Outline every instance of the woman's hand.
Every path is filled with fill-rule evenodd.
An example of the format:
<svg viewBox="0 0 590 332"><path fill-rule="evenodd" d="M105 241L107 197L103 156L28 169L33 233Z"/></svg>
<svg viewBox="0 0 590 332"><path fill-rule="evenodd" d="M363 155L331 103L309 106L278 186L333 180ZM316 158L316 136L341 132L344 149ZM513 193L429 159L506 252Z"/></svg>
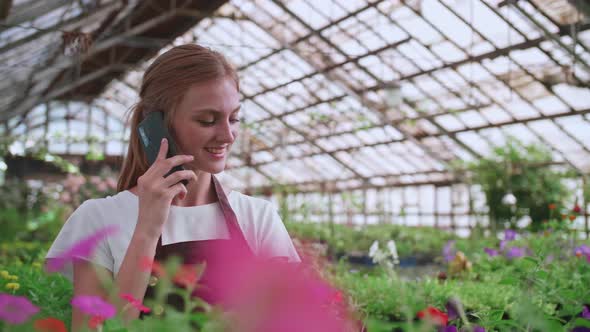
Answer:
<svg viewBox="0 0 590 332"><path fill-rule="evenodd" d="M136 227L136 232L141 232L151 238L160 236L164 224L167 220L171 204L173 199L178 196L179 199L184 199L187 193L187 188L179 181L184 180L196 180L197 176L193 170L184 170L175 172L166 177L164 177L172 168L192 161L194 157L190 155L177 155L167 159L168 143L167 139L163 139L161 143L159 152L155 161L145 173L137 179L137 192L139 199L139 210L138 223Z"/></svg>

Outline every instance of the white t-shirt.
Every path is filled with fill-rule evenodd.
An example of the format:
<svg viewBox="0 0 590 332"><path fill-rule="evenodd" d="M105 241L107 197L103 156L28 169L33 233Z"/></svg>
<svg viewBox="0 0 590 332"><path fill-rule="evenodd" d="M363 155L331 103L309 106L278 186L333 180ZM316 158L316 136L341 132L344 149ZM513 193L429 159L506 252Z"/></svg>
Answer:
<svg viewBox="0 0 590 332"><path fill-rule="evenodd" d="M105 198L87 200L76 209L68 219L47 253L46 259L56 258L78 241L109 225L117 225L118 231L105 239L97 246L90 261L106 268L116 275L123 261L138 219L138 197L127 190ZM275 207L271 202L242 194L232 190L228 195L229 202L237 217L239 225L253 253L259 256L278 257L287 257L289 262L299 262L300 259L288 233ZM164 226L162 234L162 245L181 242L229 238L229 232L218 202L204 205L187 207L171 206L168 220ZM68 263L60 272L69 279L73 280L72 264Z"/></svg>

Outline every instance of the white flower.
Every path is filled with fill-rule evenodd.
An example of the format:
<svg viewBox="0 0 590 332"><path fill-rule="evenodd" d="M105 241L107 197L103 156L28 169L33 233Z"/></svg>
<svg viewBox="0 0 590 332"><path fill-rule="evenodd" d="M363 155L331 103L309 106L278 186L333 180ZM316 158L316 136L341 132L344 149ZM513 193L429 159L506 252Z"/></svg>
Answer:
<svg viewBox="0 0 590 332"><path fill-rule="evenodd" d="M376 254L379 249L379 244L377 240L375 240L371 246L369 252L369 256L371 257L375 257Z"/></svg>
<svg viewBox="0 0 590 332"><path fill-rule="evenodd" d="M394 240L389 240L387 244L390 254L394 264L399 264L399 259L397 250L396 245Z"/></svg>

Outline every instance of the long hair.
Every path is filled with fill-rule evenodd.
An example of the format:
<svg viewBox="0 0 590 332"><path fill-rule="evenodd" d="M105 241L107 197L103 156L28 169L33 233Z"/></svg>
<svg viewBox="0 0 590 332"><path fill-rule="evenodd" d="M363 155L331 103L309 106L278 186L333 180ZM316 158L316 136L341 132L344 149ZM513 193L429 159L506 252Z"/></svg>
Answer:
<svg viewBox="0 0 590 332"><path fill-rule="evenodd" d="M227 77L233 79L239 92L239 78L236 70L221 53L196 44L187 44L174 47L157 57L144 73L139 94L140 100L130 110L128 117L130 132L128 152L123 161L122 169L117 184L117 192L123 191L136 186L138 178L149 169L147 160L137 133L138 126L148 112L157 110L164 112L164 120L169 130L173 135L172 121L177 107L189 87L194 84Z"/></svg>

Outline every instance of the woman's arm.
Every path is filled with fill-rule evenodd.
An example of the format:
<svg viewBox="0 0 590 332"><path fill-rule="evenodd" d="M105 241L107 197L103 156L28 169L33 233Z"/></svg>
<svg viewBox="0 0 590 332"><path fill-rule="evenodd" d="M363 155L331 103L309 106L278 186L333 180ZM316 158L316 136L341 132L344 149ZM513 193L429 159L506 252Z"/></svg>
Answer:
<svg viewBox="0 0 590 332"><path fill-rule="evenodd" d="M118 289L117 299L112 299L118 304L116 309L121 310L126 303L118 295L121 294L129 294L142 303L148 284L150 275L150 271L146 271L140 268L140 262L144 257L154 258L158 237L136 230L131 240L130 244L120 268L115 279L115 284ZM128 321L139 317L139 312L134 306L128 306L128 308L124 313L123 320Z"/></svg>
<svg viewBox="0 0 590 332"><path fill-rule="evenodd" d="M110 300L108 291L102 287L98 273L113 277L112 273L105 268L87 261L79 260L74 263L74 272L73 276L74 286L74 296L83 295L97 295L117 306L117 312L120 312L127 303L119 297L119 294L130 294L139 301L143 301L150 275L150 271L143 271L140 267L140 262L143 257L154 257L158 238L151 237L146 234L136 231L131 240L127 251L119 271L114 279L114 285L118 291L117 294L113 294ZM72 331L77 331L81 329L89 317L76 309L72 307ZM139 317L139 311L132 306L128 306L122 316L125 322Z"/></svg>
<svg viewBox="0 0 590 332"><path fill-rule="evenodd" d="M114 278L114 284L117 294L112 294L110 302L115 304L119 313L126 303L118 294L129 294L140 301L143 301L150 275L150 271L143 271L140 267L141 260L145 257L154 258L158 239L162 232L163 225L167 220L171 203L174 198L178 196L182 198L186 196L187 190L180 180L197 180L197 175L191 170L178 171L168 176L164 177L172 168L193 160L194 156L184 155L177 155L167 159L168 142L164 139L155 162L137 181L139 207L137 223L132 237L119 270ZM108 293L102 286L92 263L75 263L74 270L74 295L99 295L106 299ZM81 327L86 317L79 312L72 310L72 324L73 330ZM139 311L129 305L123 315L124 320L128 321L139 316Z"/></svg>
<svg viewBox="0 0 590 332"><path fill-rule="evenodd" d="M78 260L73 263L73 292L74 297L81 295L98 295L107 301L108 293L101 285L97 272L102 272L112 277L112 273L107 269L103 267L84 260ZM72 306L72 331L79 331L83 329L88 317L77 309Z"/></svg>

